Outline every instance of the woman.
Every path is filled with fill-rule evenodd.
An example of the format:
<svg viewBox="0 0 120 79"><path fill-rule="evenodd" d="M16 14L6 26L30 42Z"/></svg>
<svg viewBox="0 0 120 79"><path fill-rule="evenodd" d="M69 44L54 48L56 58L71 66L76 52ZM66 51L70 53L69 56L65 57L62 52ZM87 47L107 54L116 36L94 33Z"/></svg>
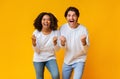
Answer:
<svg viewBox="0 0 120 79"><path fill-rule="evenodd" d="M59 72L58 67L56 62L55 51L56 50L59 48L57 41L58 36L59 34L57 30L58 25L57 24L58 20L57 22L57 18L51 13L43 12L41 13L40 13L38 17L35 19L34 23L35 31L33 33L32 39L32 43L34 51L34 54L33 61L36 73L36 79L44 79L44 71L45 67L48 69L52 76L52 79L59 79Z"/></svg>

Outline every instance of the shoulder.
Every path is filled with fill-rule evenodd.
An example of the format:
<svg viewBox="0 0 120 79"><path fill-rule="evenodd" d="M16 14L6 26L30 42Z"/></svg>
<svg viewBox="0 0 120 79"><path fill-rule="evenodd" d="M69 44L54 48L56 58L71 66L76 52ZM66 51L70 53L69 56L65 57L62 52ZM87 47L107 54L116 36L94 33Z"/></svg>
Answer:
<svg viewBox="0 0 120 79"><path fill-rule="evenodd" d="M36 28L33 32L33 34L35 34L39 32Z"/></svg>
<svg viewBox="0 0 120 79"><path fill-rule="evenodd" d="M36 29L35 31L34 29L33 35L37 36L40 32Z"/></svg>
<svg viewBox="0 0 120 79"><path fill-rule="evenodd" d="M85 26L81 24L79 26L79 32L80 30L83 34L85 34L83 33L88 34L88 30L87 30L86 26Z"/></svg>
<svg viewBox="0 0 120 79"><path fill-rule="evenodd" d="M56 31L52 31L54 35L58 35L59 34L59 30L54 30Z"/></svg>
<svg viewBox="0 0 120 79"><path fill-rule="evenodd" d="M66 23L61 26L61 27L64 26L62 27L67 26L68 26L68 23Z"/></svg>
<svg viewBox="0 0 120 79"><path fill-rule="evenodd" d="M82 29L86 29L86 26L82 24L81 24L78 26Z"/></svg>
<svg viewBox="0 0 120 79"><path fill-rule="evenodd" d="M63 24L60 28L64 28L69 25L68 24L68 23Z"/></svg>
<svg viewBox="0 0 120 79"><path fill-rule="evenodd" d="M67 29L68 25L68 23L63 24L60 28L60 30L64 30Z"/></svg>
<svg viewBox="0 0 120 79"><path fill-rule="evenodd" d="M87 30L86 26L85 26L81 24L80 23L79 28L80 30L87 31Z"/></svg>

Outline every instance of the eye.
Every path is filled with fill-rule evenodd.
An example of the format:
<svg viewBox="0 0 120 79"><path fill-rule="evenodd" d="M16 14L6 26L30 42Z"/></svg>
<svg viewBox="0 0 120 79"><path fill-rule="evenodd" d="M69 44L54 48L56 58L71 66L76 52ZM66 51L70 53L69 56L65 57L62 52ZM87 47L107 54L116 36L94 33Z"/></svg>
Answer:
<svg viewBox="0 0 120 79"><path fill-rule="evenodd" d="M68 14L67 17L70 17L72 15Z"/></svg>
<svg viewBox="0 0 120 79"><path fill-rule="evenodd" d="M45 19L41 19L44 21L45 21Z"/></svg>
<svg viewBox="0 0 120 79"><path fill-rule="evenodd" d="M74 14L71 16L75 17L78 15Z"/></svg>

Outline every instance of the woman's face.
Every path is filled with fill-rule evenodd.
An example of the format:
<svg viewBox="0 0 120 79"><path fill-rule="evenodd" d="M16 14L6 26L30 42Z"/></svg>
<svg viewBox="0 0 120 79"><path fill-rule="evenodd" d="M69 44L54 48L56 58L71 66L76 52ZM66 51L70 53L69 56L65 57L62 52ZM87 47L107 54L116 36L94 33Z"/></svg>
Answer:
<svg viewBox="0 0 120 79"><path fill-rule="evenodd" d="M41 22L42 26L42 29L50 29L50 23L51 25L50 16L48 15L44 15L42 18Z"/></svg>

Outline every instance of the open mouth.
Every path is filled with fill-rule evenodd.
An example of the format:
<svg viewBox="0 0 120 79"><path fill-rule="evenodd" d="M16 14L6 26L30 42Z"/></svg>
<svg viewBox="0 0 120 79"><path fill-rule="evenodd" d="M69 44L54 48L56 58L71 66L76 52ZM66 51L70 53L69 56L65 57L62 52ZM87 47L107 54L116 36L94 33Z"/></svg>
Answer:
<svg viewBox="0 0 120 79"><path fill-rule="evenodd" d="M45 26L49 26L49 24L47 22L46 24L42 24Z"/></svg>
<svg viewBox="0 0 120 79"><path fill-rule="evenodd" d="M68 21L72 23L73 21L74 23L74 20L70 20L72 21Z"/></svg>
<svg viewBox="0 0 120 79"><path fill-rule="evenodd" d="M69 23L73 24L74 22L74 20L70 20Z"/></svg>

